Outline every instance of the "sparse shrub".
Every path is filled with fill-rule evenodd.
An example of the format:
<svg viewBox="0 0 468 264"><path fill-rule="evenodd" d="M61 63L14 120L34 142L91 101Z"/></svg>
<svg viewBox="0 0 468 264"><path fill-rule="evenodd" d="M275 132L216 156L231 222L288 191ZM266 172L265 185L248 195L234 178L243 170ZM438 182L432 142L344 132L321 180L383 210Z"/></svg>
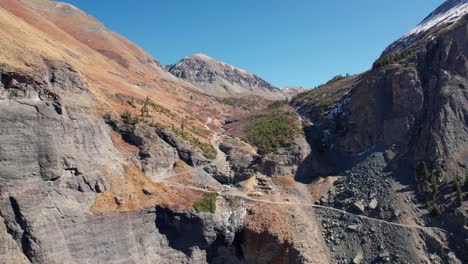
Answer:
<svg viewBox="0 0 468 264"><path fill-rule="evenodd" d="M153 120L150 124L151 127L153 127L161 129L167 129L167 126L163 125L162 124L158 122L153 122Z"/></svg>
<svg viewBox="0 0 468 264"><path fill-rule="evenodd" d="M335 76L324 84L319 85L314 87L314 88L304 92L300 93L296 95L292 98L292 101L300 99L305 97L313 92L314 90L341 80L346 79L352 76L348 73L344 74L346 75L342 75L340 74Z"/></svg>
<svg viewBox="0 0 468 264"><path fill-rule="evenodd" d="M142 118L143 117L146 115L146 117L149 117L149 111L148 109L149 99L147 96L144 101L140 110Z"/></svg>
<svg viewBox="0 0 468 264"><path fill-rule="evenodd" d="M415 179L417 186L417 192L421 194L425 194L429 192L429 186L431 183L431 175L427 166L427 164L425 161L421 161L418 165L415 171Z"/></svg>
<svg viewBox="0 0 468 264"><path fill-rule="evenodd" d="M320 108L320 109L319 113L320 117L324 117L326 114L326 112L324 108Z"/></svg>
<svg viewBox="0 0 468 264"><path fill-rule="evenodd" d="M200 200L194 203L193 207L195 211L199 213L202 212L206 212L215 213L216 211L216 201L218 194L214 192L210 193L204 193L203 198Z"/></svg>
<svg viewBox="0 0 468 264"><path fill-rule="evenodd" d="M267 108L267 109L271 110L275 110L280 108L286 105L287 105L288 101L286 100L278 100L280 101L276 101L270 104Z"/></svg>
<svg viewBox="0 0 468 264"><path fill-rule="evenodd" d="M176 135L184 140L188 141L194 146L198 147L202 152L205 158L212 160L216 158L217 154L216 149L209 143L202 142L198 139L194 137L188 132L178 129L173 125L170 127L161 124L157 122L152 122L150 125L153 127L160 129L169 129Z"/></svg>
<svg viewBox="0 0 468 264"><path fill-rule="evenodd" d="M434 200L433 202L430 206L430 212L432 216L439 216L441 214L441 210L437 203Z"/></svg>
<svg viewBox="0 0 468 264"><path fill-rule="evenodd" d="M421 176L422 180L427 180L429 179L431 175L427 166L427 163L424 161L422 161L421 168L421 173L420 178Z"/></svg>
<svg viewBox="0 0 468 264"><path fill-rule="evenodd" d="M130 111L125 111L121 116L122 119L125 124L129 125L133 125L139 122L141 120L138 117L138 116L133 117Z"/></svg>
<svg viewBox="0 0 468 264"><path fill-rule="evenodd" d="M152 107L154 111L160 113L170 116L174 116L174 114L168 109L154 102L150 101L147 103Z"/></svg>

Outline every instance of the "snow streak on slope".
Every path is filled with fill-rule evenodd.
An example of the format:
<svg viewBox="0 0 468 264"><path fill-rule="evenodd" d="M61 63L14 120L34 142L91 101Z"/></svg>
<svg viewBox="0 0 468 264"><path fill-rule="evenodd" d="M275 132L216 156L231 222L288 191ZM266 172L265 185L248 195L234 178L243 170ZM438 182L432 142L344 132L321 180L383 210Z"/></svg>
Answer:
<svg viewBox="0 0 468 264"><path fill-rule="evenodd" d="M401 38L392 44L383 52L383 56L396 52L400 51L406 48L416 41L423 33L427 32L432 29L441 26L448 25L456 21L461 18L468 13L468 0L447 0L427 17L419 24L414 28L407 33Z"/></svg>
<svg viewBox="0 0 468 264"><path fill-rule="evenodd" d="M468 0L449 0L442 5L427 17L416 27L405 35L405 37L424 32L436 26L451 23L459 19L464 15L468 13Z"/></svg>

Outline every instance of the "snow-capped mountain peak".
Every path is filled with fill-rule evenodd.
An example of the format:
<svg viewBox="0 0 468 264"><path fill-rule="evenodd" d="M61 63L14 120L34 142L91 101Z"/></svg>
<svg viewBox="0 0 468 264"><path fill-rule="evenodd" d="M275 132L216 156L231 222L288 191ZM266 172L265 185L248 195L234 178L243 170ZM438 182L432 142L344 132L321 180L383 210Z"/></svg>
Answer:
<svg viewBox="0 0 468 264"><path fill-rule="evenodd" d="M440 6L435 10L420 23L414 28L407 33L401 38L392 44L383 52L383 57L391 53L398 52L408 47L413 43L423 34L429 31L434 28L445 25L448 25L456 21L461 18L468 13L468 0L447 0Z"/></svg>
<svg viewBox="0 0 468 264"><path fill-rule="evenodd" d="M448 0L433 12L427 17L417 26L404 36L409 36L414 34L418 34L426 31L436 26L444 24L452 23L460 18L464 15L468 13L468 0Z"/></svg>

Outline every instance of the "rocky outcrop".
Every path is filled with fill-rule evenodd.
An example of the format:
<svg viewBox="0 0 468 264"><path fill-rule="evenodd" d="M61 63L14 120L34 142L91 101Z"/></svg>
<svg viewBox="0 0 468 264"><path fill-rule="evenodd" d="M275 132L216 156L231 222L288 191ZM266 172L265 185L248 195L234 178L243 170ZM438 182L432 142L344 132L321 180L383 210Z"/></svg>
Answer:
<svg viewBox="0 0 468 264"><path fill-rule="evenodd" d="M130 124L126 124L121 120L108 114L105 118L107 123L112 127L114 131L121 135L123 140L139 149L138 154L135 158L141 162L140 166L143 172L147 175L155 178L166 173L173 168L174 165L179 158L177 148L169 144L160 137L158 133L158 128L152 127L145 123ZM190 156L186 156L182 155L187 161L191 161Z"/></svg>
<svg viewBox="0 0 468 264"><path fill-rule="evenodd" d="M226 154L229 165L229 173L224 175L214 176L219 182L233 184L249 179L259 173L270 177L277 176L293 176L298 172L302 163L310 155L310 147L304 137L301 136L295 139L294 143L287 147L281 149L276 153L271 153L263 155L252 152L253 148L245 143L236 138L229 138L223 141L219 148Z"/></svg>
<svg viewBox="0 0 468 264"><path fill-rule="evenodd" d="M257 158L255 154L250 151L246 149L241 148L242 143L239 139L233 138L228 138L223 141L219 146L221 150L226 154L230 169L228 177L216 177L217 180L223 183L237 183L248 179L254 176L256 172L256 168L255 167Z"/></svg>
<svg viewBox="0 0 468 264"><path fill-rule="evenodd" d="M322 171L327 175L344 175L342 179L335 182L335 190L320 202L325 205L336 207L355 213L369 215L390 221L406 219L417 222L424 220L429 225L436 225L445 229L457 229L449 236L427 233L420 235L399 235L409 237L407 244L425 243L427 249L423 250L418 246L408 247L404 254L418 262L418 258L428 262L440 262L457 263L457 258L465 261L466 255L461 247L465 230L462 223L466 223L453 201L449 184L441 182L451 180L457 173L466 175L468 126L468 98L467 94L468 58L468 16L465 12L455 21L431 27L406 47L408 56L381 65L375 64L373 69L362 74L333 82L299 96L292 103L302 116L311 120L314 124L306 133L316 155L309 160L312 164L305 166L301 177L309 176L309 182ZM414 185L415 169L422 161L426 162L429 171L434 173L437 183L446 188L433 197L449 197L448 201L441 198L435 202L445 210L440 217L431 217L429 204L410 195L403 200L399 195L403 188L395 188L401 183L405 184L408 191L414 196ZM337 258L342 258L343 263L358 256L368 261L385 260L399 262L396 252L386 247L386 254L379 256L376 251L356 248L350 253L343 247L332 254ZM330 246L346 241L354 245L348 236L337 238L341 233L332 231L328 213L323 213L323 219L333 239L328 240ZM376 234L384 230L384 236L374 238L381 243L387 241L385 228L374 228L369 231ZM458 224L450 225L442 223L456 218ZM386 50L381 59L393 55ZM424 210L416 208L421 202ZM464 201L459 208L467 208Z"/></svg>
<svg viewBox="0 0 468 264"><path fill-rule="evenodd" d="M97 193L105 191L109 187L110 183L105 173L119 177L123 170L121 166L123 159L115 148L109 136L109 128L101 118L89 113L87 107L93 104L92 96L88 93L86 83L68 64L45 61L46 67L43 79L6 68L1 69L1 80L0 119L3 124L0 128L1 140L0 148L1 172L0 191L1 195L0 214L4 220L7 232L2 233L2 240L14 240L28 260L34 263L49 263L72 262L74 254L79 252L69 249L74 247L66 237L73 236L74 231L82 233L87 225L88 209ZM13 257L15 248L8 242L9 248ZM71 99L79 96L82 100L79 105L77 101Z"/></svg>
<svg viewBox="0 0 468 264"><path fill-rule="evenodd" d="M201 151L188 142L187 142L180 138L175 134L167 129L157 129L157 132L160 138L170 145L176 149L180 159L187 163L188 165L193 166L201 166L210 163L210 160L206 159Z"/></svg>
<svg viewBox="0 0 468 264"><path fill-rule="evenodd" d="M276 153L270 153L259 157L257 168L259 172L265 175L270 176L294 176L298 171L301 165L306 158L310 155L311 151L310 146L303 136L301 135L294 140L294 143L287 147L281 149Z"/></svg>
<svg viewBox="0 0 468 264"><path fill-rule="evenodd" d="M52 66L47 72L50 79L42 80L27 75L23 75L3 69L1 73L1 109L0 118L3 124L0 129L2 135L0 151L0 156L3 161L1 167L3 179L29 182L34 181L54 181L59 179L68 184L74 184L82 189L95 191L94 185L98 182L106 182L100 172L100 168L106 164L121 160L114 148L108 134L108 128L103 121L97 117L86 112L86 105L78 106L68 99L63 99L83 94L82 99L90 105L93 103L91 96L86 92L85 82L79 79L75 71L65 68L58 71ZM116 175L121 174L121 168L115 166L110 170Z"/></svg>
<svg viewBox="0 0 468 264"><path fill-rule="evenodd" d="M277 100L286 99L286 97L279 88L273 86L264 80L253 74L219 61L213 59L202 53L199 53L185 58L173 65L167 65L167 70L175 76L194 84L200 87L201 91L207 94L220 97L239 97L243 96L254 95L266 98L270 100Z"/></svg>
<svg viewBox="0 0 468 264"><path fill-rule="evenodd" d="M415 162L423 160L430 162L433 168L442 167L447 168L459 162L466 163L466 157L467 119L468 105L466 93L467 81L467 27L466 18L462 18L459 22L446 29L440 29L437 36L416 42L411 49L412 55L396 64L382 67L338 83L333 92L321 98L313 94L324 94L317 91L306 97L292 102L301 114L309 117L326 132L326 141L330 142L327 147L343 153L362 153L374 147L382 147L387 148L393 145L397 147L400 154L409 153ZM323 115L316 115L309 112L314 105L320 105L316 108L315 113L322 111ZM320 101L326 101L329 105L321 105ZM320 88L324 93L328 86Z"/></svg>
<svg viewBox="0 0 468 264"><path fill-rule="evenodd" d="M196 262L221 263L227 261L230 263L234 263L243 257L235 241L237 235L243 227L243 219L245 215L245 209L241 208L232 208L225 203L220 212L214 215L205 213L197 214L182 211L176 212L162 208L157 208L156 213L157 217L156 221L156 225L160 232L169 240L169 246L183 253L187 256L198 257L198 259L192 259ZM182 236L181 234L187 234Z"/></svg>

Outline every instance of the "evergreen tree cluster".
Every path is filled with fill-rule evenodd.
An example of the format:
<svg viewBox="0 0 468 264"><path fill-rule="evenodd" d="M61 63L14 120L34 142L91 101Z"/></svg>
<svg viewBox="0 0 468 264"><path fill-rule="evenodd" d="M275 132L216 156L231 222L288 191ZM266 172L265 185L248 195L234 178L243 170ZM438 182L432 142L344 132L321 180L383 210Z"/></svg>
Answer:
<svg viewBox="0 0 468 264"><path fill-rule="evenodd" d="M202 212L206 212L215 213L216 211L216 201L218 194L214 192L210 193L204 193L203 198L199 201L195 202L193 206L194 210L199 213Z"/></svg>
<svg viewBox="0 0 468 264"><path fill-rule="evenodd" d="M296 114L282 107L285 103L283 102L276 102L271 105L262 113L252 118L247 125L247 129L243 137L243 140L257 147L260 153L264 154L271 153L275 153L282 147L286 147L290 145L297 135L301 133L301 123L299 122Z"/></svg>
<svg viewBox="0 0 468 264"><path fill-rule="evenodd" d="M415 179L417 186L417 190L418 194L422 195L429 206L430 210L433 215L439 215L441 212L441 210L436 202L436 196L439 191L438 175L440 176L443 172L440 170L432 170L432 172L429 170L426 162L422 160L417 166L415 172ZM457 172L453 177L452 183L455 194L454 204L457 206L461 206L463 202L463 190L468 192L468 175L465 176L464 182L460 182L464 179L462 179Z"/></svg>
<svg viewBox="0 0 468 264"><path fill-rule="evenodd" d="M410 49L407 49L400 52L395 53L391 54L390 55L383 58L381 58L374 62L373 67L373 69L375 69L392 64L393 64L401 60L408 58L412 53Z"/></svg>
<svg viewBox="0 0 468 264"><path fill-rule="evenodd" d="M459 175L457 174L454 176L453 183L455 187L456 193L456 204L457 206L461 206L463 201L463 196L461 187L459 177Z"/></svg>
<svg viewBox="0 0 468 264"><path fill-rule="evenodd" d="M140 110L142 118L143 117L149 117L149 111L148 109L149 99L147 96L144 101Z"/></svg>
<svg viewBox="0 0 468 264"><path fill-rule="evenodd" d="M417 191L418 193L423 195L434 194L438 191L438 186L436 174L434 172L430 172L425 161L421 161L418 165L416 172L415 178L417 186Z"/></svg>

